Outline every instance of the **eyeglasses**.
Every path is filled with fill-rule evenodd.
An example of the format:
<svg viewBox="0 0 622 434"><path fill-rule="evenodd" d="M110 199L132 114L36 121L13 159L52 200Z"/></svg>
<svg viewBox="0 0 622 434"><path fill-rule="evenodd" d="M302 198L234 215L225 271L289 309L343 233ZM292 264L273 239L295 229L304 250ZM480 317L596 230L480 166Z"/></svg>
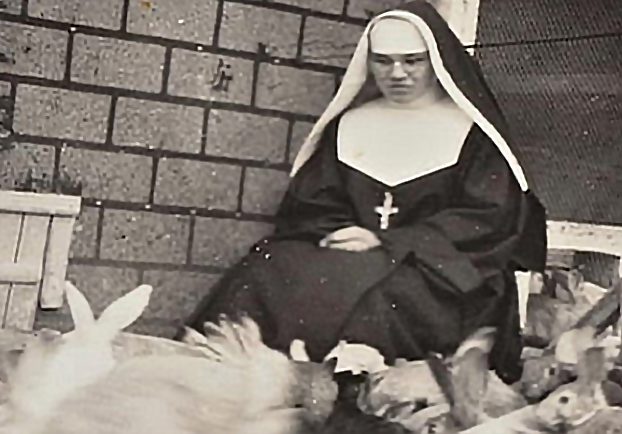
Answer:
<svg viewBox="0 0 622 434"><path fill-rule="evenodd" d="M371 52L370 51L369 56L370 61L382 68L391 68L399 64L403 69L413 69L425 64L429 61L429 56L427 52L423 53L392 54L382 54Z"/></svg>

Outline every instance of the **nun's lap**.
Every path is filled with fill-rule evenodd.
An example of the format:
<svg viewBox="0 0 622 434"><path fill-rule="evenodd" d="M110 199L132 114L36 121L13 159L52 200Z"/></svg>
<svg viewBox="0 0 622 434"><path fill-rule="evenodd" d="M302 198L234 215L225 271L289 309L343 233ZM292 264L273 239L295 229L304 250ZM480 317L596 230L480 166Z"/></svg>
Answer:
<svg viewBox="0 0 622 434"><path fill-rule="evenodd" d="M377 252L344 254L311 246L307 243L289 241L285 244L276 243L254 251L240 261L216 284L209 297L201 301L194 314L185 324L201 331L204 321L216 321L221 313L235 318L243 312L258 322L267 344L277 349L286 350L293 339L303 339L313 359L322 358L340 339L367 344L378 349L390 360L396 357L412 359L425 357L429 351L451 353L464 337L465 329L471 329L478 325L493 322L497 301L495 297L478 301L479 306L467 310L479 313L469 321L465 317L464 301L459 302L455 296L438 291L427 282L415 268L403 265L388 270L385 259Z"/></svg>

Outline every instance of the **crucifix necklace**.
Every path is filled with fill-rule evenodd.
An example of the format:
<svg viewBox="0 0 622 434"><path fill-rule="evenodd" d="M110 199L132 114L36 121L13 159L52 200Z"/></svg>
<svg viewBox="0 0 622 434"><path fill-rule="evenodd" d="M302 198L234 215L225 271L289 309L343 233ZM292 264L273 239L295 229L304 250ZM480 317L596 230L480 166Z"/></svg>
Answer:
<svg viewBox="0 0 622 434"><path fill-rule="evenodd" d="M398 214L399 208L393 206L393 195L389 192L385 192L385 198L382 206L377 206L374 208L375 212L379 215L380 219L380 229L384 230L388 229L389 225L389 217L394 214Z"/></svg>

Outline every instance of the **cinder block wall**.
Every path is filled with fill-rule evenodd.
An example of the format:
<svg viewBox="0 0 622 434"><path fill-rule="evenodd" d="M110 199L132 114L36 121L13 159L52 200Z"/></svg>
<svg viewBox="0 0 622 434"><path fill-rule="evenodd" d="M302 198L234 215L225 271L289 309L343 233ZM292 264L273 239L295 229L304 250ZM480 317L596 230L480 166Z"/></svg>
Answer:
<svg viewBox="0 0 622 434"><path fill-rule="evenodd" d="M400 2L367 0L1 0L0 11L0 140L11 132L13 148L0 151L0 189L22 188L34 179L74 192L80 184L85 205L74 235L69 276L85 291L97 312L122 293L144 281L157 288L150 308L133 330L167 336L213 283L258 238L271 230L271 218L287 182L290 163L309 128L330 99L369 14ZM612 1L550 0L535 6L502 0L481 0L478 59L517 132L517 150L552 217L603 222L622 219L622 205L610 200L622 191L619 159L611 160L621 132L611 131L620 110L620 86L615 76L622 62L620 43L620 6ZM65 328L71 324L66 311L40 313L37 324ZM596 147L606 155L594 155Z"/></svg>

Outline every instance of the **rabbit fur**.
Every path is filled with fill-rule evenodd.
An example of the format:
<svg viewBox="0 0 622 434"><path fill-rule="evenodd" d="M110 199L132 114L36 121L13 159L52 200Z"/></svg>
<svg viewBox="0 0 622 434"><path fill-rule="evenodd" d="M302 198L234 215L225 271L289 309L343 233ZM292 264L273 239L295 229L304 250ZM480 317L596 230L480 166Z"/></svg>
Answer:
<svg viewBox="0 0 622 434"><path fill-rule="evenodd" d="M23 414L32 419L46 418L54 409L56 404L71 394L74 390L92 383L103 377L115 367L115 360L112 353L112 340L118 333L136 320L146 307L152 292L152 286L141 285L113 302L96 319L86 298L72 283L66 282L66 295L75 329L65 334L46 329L36 332L34 338L25 344L23 348L9 351L5 356L3 361L9 397L7 404L15 414Z"/></svg>
<svg viewBox="0 0 622 434"><path fill-rule="evenodd" d="M0 434L75 434L88 432L92 434L135 434L152 433L175 434L249 434L259 432L270 434L296 433L299 428L328 416L337 393L336 384L331 383L334 364L326 364L318 368L325 376L313 373L319 384L311 383L309 396L301 397L293 386L304 369L291 363L285 355L270 349L263 344L258 326L246 317L236 324L223 318L220 324L208 325L212 334L204 345L211 353L211 357L182 355L146 356L129 359L91 383L78 388L56 403L52 411L33 419L23 412L4 413L4 421L0 425ZM54 343L62 337L51 338ZM314 369L305 364L306 371ZM296 407L300 400L303 404L300 408ZM327 398L322 401L317 395Z"/></svg>
<svg viewBox="0 0 622 434"><path fill-rule="evenodd" d="M365 410L399 423L414 432L420 433L431 432L455 432L459 429L476 425L492 417L508 413L527 404L519 393L513 390L490 372L488 365L488 356L493 344L495 328L485 327L476 331L463 342L451 358L446 362L448 369L448 387L451 391L446 399L427 403L430 407L414 412L417 403L411 401L409 407L406 397L374 397L379 391L383 391L382 384L385 380L379 372L359 397L359 406ZM390 368L384 375L390 379L390 371L396 368ZM407 366L402 366L397 368L406 370ZM402 381L408 381L408 377L402 377ZM410 381L417 381L411 376Z"/></svg>
<svg viewBox="0 0 622 434"><path fill-rule="evenodd" d="M577 362L577 379L556 389L540 403L536 405L535 412L536 419L544 428L551 429L558 426L567 429L580 426L587 422L601 410L609 408L602 386L607 378L607 372L605 348L598 345L594 327L585 327L576 333L574 344Z"/></svg>

